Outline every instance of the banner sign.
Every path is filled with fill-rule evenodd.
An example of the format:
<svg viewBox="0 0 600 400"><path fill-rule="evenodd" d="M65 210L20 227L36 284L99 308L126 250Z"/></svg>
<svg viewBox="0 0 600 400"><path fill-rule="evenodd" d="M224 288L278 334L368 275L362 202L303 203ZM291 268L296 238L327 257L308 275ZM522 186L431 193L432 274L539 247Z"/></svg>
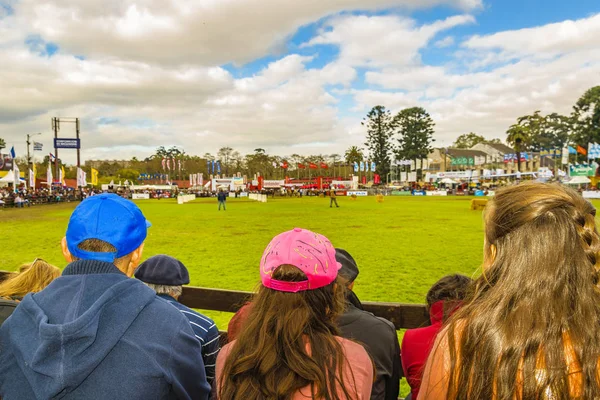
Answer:
<svg viewBox="0 0 600 400"><path fill-rule="evenodd" d="M0 154L0 171L11 171L13 167L13 159L10 154Z"/></svg>
<svg viewBox="0 0 600 400"><path fill-rule="evenodd" d="M410 196L413 194L409 191L392 191L391 194L393 196Z"/></svg>
<svg viewBox="0 0 600 400"><path fill-rule="evenodd" d="M426 191L426 195L429 196L447 196L447 191Z"/></svg>
<svg viewBox="0 0 600 400"><path fill-rule="evenodd" d="M574 176L594 176L596 171L596 167L595 164L578 164L576 165L569 165L569 176L573 177Z"/></svg>
<svg viewBox="0 0 600 400"><path fill-rule="evenodd" d="M473 157L454 157L456 158L452 158L451 163L452 166L473 166L475 165L475 161Z"/></svg>
<svg viewBox="0 0 600 400"><path fill-rule="evenodd" d="M441 179L448 178L453 179L457 178L459 179L463 178L467 179L471 177L472 172L470 171L457 171L453 172L451 171L449 172L438 172L438 173L431 176L432 179Z"/></svg>
<svg viewBox="0 0 600 400"><path fill-rule="evenodd" d="M583 197L587 199L600 199L600 191L583 191L582 194Z"/></svg>
<svg viewBox="0 0 600 400"><path fill-rule="evenodd" d="M263 188L279 188L283 186L284 186L285 182L284 180L264 180L263 183Z"/></svg>
<svg viewBox="0 0 600 400"><path fill-rule="evenodd" d="M76 149L80 149L80 139L74 138L55 138L54 141L54 148Z"/></svg>
<svg viewBox="0 0 600 400"><path fill-rule="evenodd" d="M368 192L366 191L348 191L346 194L346 196L353 196L351 195L360 196L368 196Z"/></svg>
<svg viewBox="0 0 600 400"><path fill-rule="evenodd" d="M132 199L135 200L146 199L150 199L150 195L147 193L133 193L132 195Z"/></svg>

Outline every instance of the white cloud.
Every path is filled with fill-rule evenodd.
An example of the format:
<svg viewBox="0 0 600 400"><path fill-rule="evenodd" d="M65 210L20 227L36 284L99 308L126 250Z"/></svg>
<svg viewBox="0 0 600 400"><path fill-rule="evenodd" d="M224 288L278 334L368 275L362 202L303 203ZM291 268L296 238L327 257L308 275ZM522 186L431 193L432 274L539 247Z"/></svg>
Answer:
<svg viewBox="0 0 600 400"><path fill-rule="evenodd" d="M448 36L444 38L435 42L434 45L435 47L440 48L445 48L454 45L455 41L453 36Z"/></svg>
<svg viewBox="0 0 600 400"><path fill-rule="evenodd" d="M301 26L339 12L350 10L377 10L391 7L422 8L443 4L466 10L481 8L481 0L338 0L334 1L314 0L299 1L276 0L139 0L132 2L124 2L120 0L63 0L59 2L42 2L35 0L21 0L14 7L21 21L46 40L56 42L68 52L93 57L115 57L124 59L173 64L188 63L208 65L218 65L231 62L241 64L284 48L286 39Z"/></svg>
<svg viewBox="0 0 600 400"><path fill-rule="evenodd" d="M554 56L579 50L589 50L598 48L598 37L600 37L600 13L590 17L574 21L568 20L539 27L507 31L484 36L475 35L464 43L464 47L473 50L482 50L487 51L496 50L508 57L517 55Z"/></svg>
<svg viewBox="0 0 600 400"><path fill-rule="evenodd" d="M413 19L397 16L381 16L347 15L331 19L318 36L310 40L304 47L326 44L332 44L340 47L339 62L355 66L383 67L390 65L409 65L419 63L420 59L419 50L427 45L430 40L438 33L453 27L474 22L474 18L470 15L459 15L419 27Z"/></svg>

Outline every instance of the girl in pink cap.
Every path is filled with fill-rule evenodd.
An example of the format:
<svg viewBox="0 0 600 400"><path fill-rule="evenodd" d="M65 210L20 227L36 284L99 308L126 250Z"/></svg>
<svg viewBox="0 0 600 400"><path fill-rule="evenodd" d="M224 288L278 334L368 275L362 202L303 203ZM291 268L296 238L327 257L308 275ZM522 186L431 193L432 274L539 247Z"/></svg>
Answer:
<svg viewBox="0 0 600 400"><path fill-rule="evenodd" d="M370 357L361 345L339 337L335 321L344 304L343 286L335 283L340 264L335 260L335 251L328 238L310 231L297 228L276 236L265 250L260 263L262 286L253 301L253 306L245 326L238 339L225 346L219 354L216 369L217 395L220 400L249 399L316 399L337 400L348 399L365 400L370 398L374 369Z"/></svg>

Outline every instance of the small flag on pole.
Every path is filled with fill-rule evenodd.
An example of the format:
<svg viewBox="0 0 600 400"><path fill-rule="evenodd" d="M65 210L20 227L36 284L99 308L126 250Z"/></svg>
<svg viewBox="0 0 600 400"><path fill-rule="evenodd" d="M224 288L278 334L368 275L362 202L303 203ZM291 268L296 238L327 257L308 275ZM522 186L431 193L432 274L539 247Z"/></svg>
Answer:
<svg viewBox="0 0 600 400"><path fill-rule="evenodd" d="M11 147L10 154L13 160L14 159L16 158L16 155L14 147L15 146Z"/></svg>
<svg viewBox="0 0 600 400"><path fill-rule="evenodd" d="M33 145L33 151L42 151L43 149L43 144L39 142L35 142L34 140Z"/></svg>

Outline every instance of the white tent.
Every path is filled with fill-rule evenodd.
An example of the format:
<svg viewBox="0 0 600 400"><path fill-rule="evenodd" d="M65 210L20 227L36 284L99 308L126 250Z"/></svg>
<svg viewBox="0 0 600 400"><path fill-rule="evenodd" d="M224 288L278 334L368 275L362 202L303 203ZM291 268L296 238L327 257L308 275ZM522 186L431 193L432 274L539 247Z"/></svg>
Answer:
<svg viewBox="0 0 600 400"><path fill-rule="evenodd" d="M569 184L587 184L591 183L591 180L588 178L584 176L578 176L574 177L570 180L568 182L564 182L564 183Z"/></svg>
<svg viewBox="0 0 600 400"><path fill-rule="evenodd" d="M449 178L445 178L441 180L440 183L449 185L456 184L457 182Z"/></svg>
<svg viewBox="0 0 600 400"><path fill-rule="evenodd" d="M0 187L3 187L8 186L9 183L12 184L14 183L14 173L15 172L11 171L2 178L0 178ZM25 183L25 179L21 178L20 179L20 183Z"/></svg>

